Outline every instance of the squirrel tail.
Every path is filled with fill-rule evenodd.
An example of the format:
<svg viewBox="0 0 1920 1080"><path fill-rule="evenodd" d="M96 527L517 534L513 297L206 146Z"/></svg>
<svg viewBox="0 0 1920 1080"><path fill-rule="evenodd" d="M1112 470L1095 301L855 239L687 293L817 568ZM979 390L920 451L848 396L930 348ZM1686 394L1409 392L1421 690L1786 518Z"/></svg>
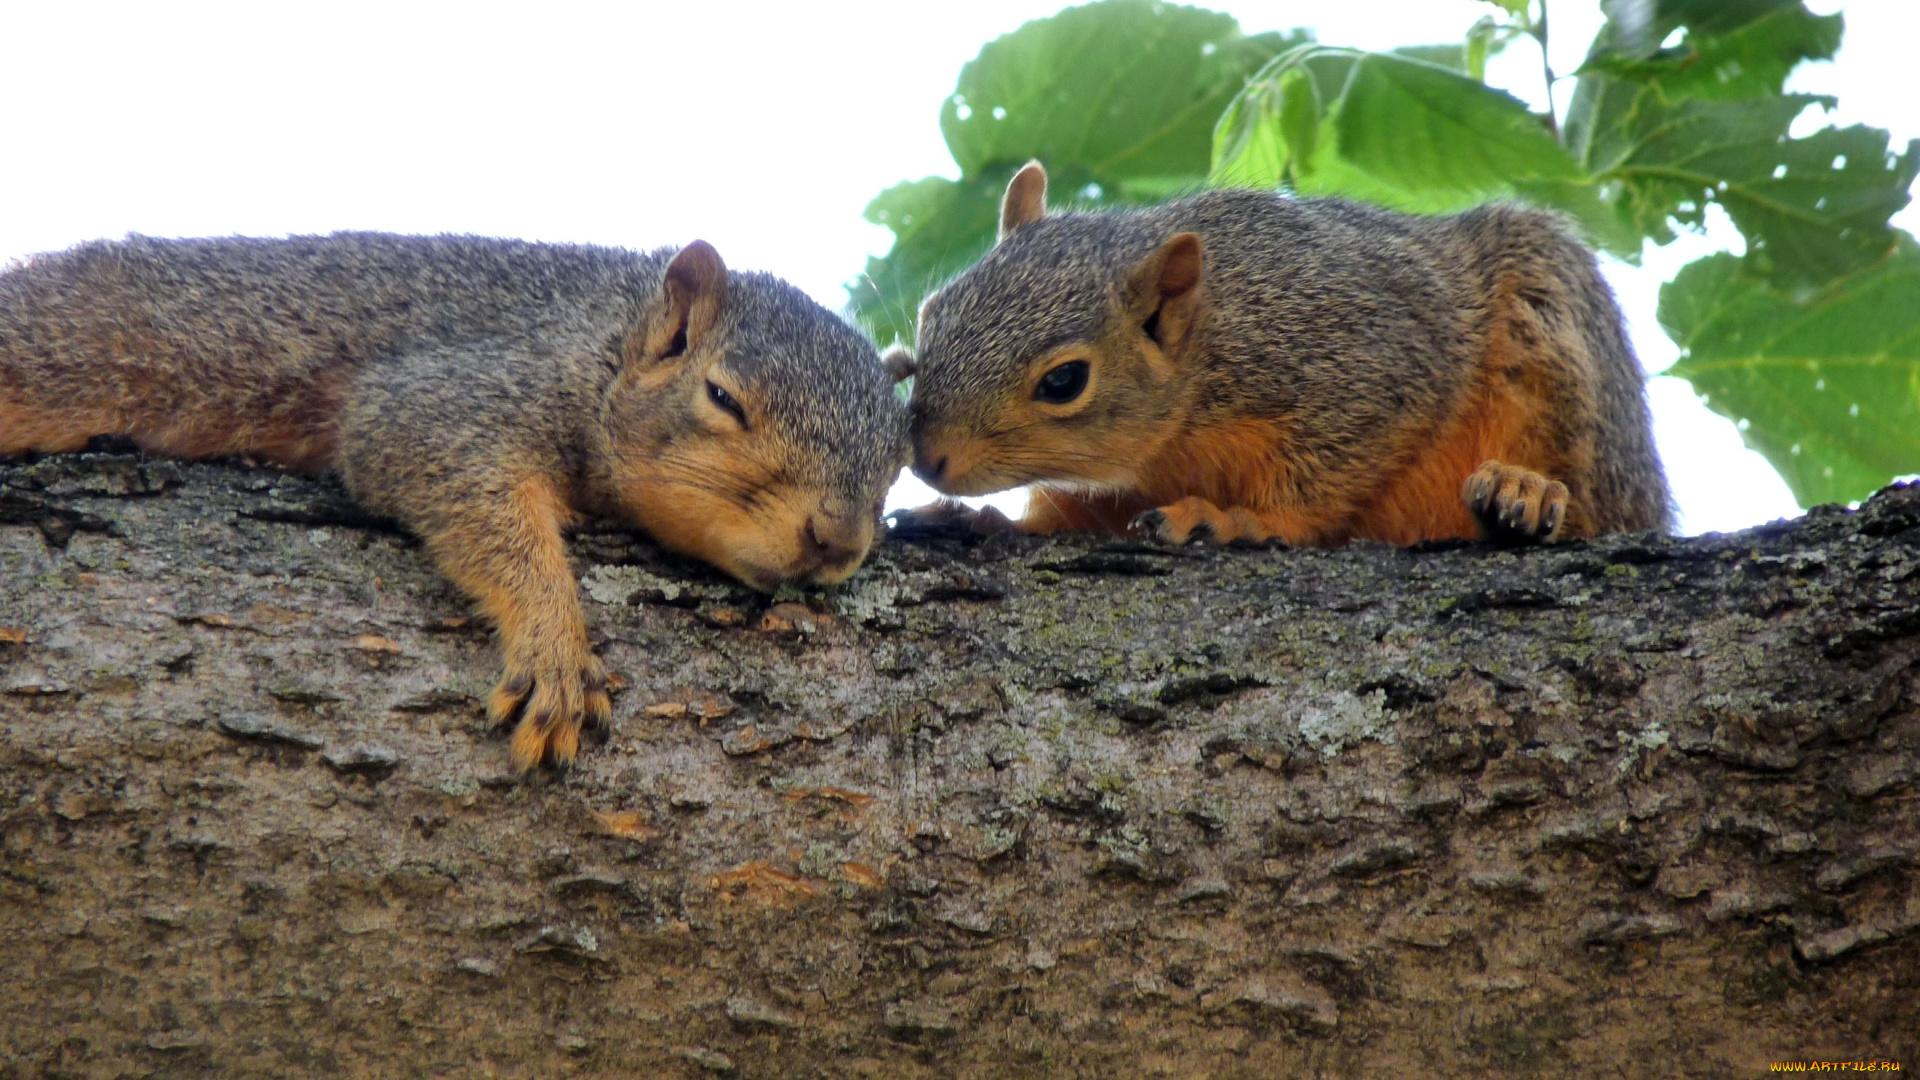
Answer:
<svg viewBox="0 0 1920 1080"><path fill-rule="evenodd" d="M1596 453L1589 485L1595 525L1600 531L1653 530L1670 533L1674 526L1674 505L1653 440L1645 386L1645 374L1626 335L1623 315L1591 252L1569 237L1567 257L1557 261L1573 287L1568 292L1571 319L1591 361L1596 382Z"/></svg>

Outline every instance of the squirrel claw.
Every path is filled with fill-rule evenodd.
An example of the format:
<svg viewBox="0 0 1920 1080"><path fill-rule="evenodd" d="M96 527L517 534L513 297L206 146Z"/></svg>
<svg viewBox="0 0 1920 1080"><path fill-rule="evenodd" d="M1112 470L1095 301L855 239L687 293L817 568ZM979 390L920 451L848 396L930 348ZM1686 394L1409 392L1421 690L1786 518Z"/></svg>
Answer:
<svg viewBox="0 0 1920 1080"><path fill-rule="evenodd" d="M1198 521L1184 529L1180 527L1174 516L1169 514L1166 508L1158 508L1143 512L1135 517L1129 525L1129 530L1157 542L1176 546L1215 541L1218 535L1213 525L1205 520Z"/></svg>
<svg viewBox="0 0 1920 1080"><path fill-rule="evenodd" d="M1565 515L1565 502L1555 502L1548 505L1542 520L1542 527L1546 535L1550 537L1557 535Z"/></svg>
<svg viewBox="0 0 1920 1080"><path fill-rule="evenodd" d="M1179 545L1195 543L1212 543L1225 544L1243 540L1252 541L1264 540L1267 536L1245 511L1226 511L1201 498L1189 497L1173 504L1145 511L1133 519L1129 530L1161 543Z"/></svg>
<svg viewBox="0 0 1920 1080"><path fill-rule="evenodd" d="M1470 476L1463 487L1463 499L1480 524L1486 538L1500 542L1551 541L1557 537L1565 521L1570 499L1566 485L1524 468L1489 460Z"/></svg>
<svg viewBox="0 0 1920 1080"><path fill-rule="evenodd" d="M518 718L509 748L514 770L524 773L544 764L561 772L571 766L579 750L583 728L604 743L612 716L605 671L599 660L589 655L585 663L576 667L562 666L536 673L510 671L489 697L488 717L498 727Z"/></svg>
<svg viewBox="0 0 1920 1080"><path fill-rule="evenodd" d="M1152 509L1139 514L1128 524L1129 531L1139 534L1162 543L1178 543L1172 537L1167 514L1161 509Z"/></svg>

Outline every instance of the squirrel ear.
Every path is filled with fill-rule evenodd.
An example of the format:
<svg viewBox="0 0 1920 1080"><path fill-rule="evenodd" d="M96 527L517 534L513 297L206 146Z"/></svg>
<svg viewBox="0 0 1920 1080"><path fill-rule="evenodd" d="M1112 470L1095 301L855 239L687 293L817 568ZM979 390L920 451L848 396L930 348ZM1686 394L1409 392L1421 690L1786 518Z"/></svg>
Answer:
<svg viewBox="0 0 1920 1080"><path fill-rule="evenodd" d="M726 297L726 267L717 251L705 241L696 240L681 249L666 266L660 293L642 333L629 340L627 360L653 362L677 358L692 349L712 328Z"/></svg>
<svg viewBox="0 0 1920 1080"><path fill-rule="evenodd" d="M1143 331L1166 352L1170 352L1183 342L1189 334L1201 303L1204 272L1204 252L1201 238L1193 232L1181 232L1169 238L1151 255L1137 264L1130 273L1131 312L1140 322Z"/></svg>
<svg viewBox="0 0 1920 1080"><path fill-rule="evenodd" d="M997 242L1004 242L1014 231L1043 217L1045 212L1047 181L1046 171L1040 162L1036 160L1026 164L1013 176L1003 198Z"/></svg>
<svg viewBox="0 0 1920 1080"><path fill-rule="evenodd" d="M883 365L896 383L904 380L916 374L917 368L914 359L904 347L894 347L883 356Z"/></svg>

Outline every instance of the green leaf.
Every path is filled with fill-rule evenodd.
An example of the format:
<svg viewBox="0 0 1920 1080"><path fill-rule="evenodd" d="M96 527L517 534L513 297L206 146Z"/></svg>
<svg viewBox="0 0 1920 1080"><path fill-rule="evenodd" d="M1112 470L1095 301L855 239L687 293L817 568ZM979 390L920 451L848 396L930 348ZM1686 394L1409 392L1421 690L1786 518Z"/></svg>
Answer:
<svg viewBox="0 0 1920 1080"><path fill-rule="evenodd" d="M1741 422L1744 438L1779 470L1802 505L1862 499L1894 477L1920 471L1920 246L1903 233L1894 254L1883 262L1803 298L1775 289L1731 255L1716 255L1689 265L1661 291L1659 320L1684 352L1671 373L1687 379L1715 411Z"/></svg>
<svg viewBox="0 0 1920 1080"><path fill-rule="evenodd" d="M866 275L849 286L852 313L881 340L910 340L914 313L926 292L976 259L993 240L1000 194L1013 170L1035 157L1047 164L1053 201L1128 205L1162 200L1203 186L1209 170L1214 123L1251 74L1286 48L1308 39L1306 33L1242 36L1231 16L1149 0L1103 0L1031 22L985 46L962 70L956 91L942 106L941 127L962 173L959 181L924 180L891 188L869 205L868 218L895 228L896 244L886 258L869 260Z"/></svg>
<svg viewBox="0 0 1920 1080"><path fill-rule="evenodd" d="M1593 158L1593 139L1629 119L1650 88L1659 88L1658 100L1669 103L1778 95L1790 70L1804 60L1831 58L1844 25L1838 16L1816 17L1806 10L1802 0L1603 0L1602 6L1609 16L1583 65L1566 121L1566 144L1583 163ZM1663 50L1661 41L1677 30L1685 33L1680 45Z"/></svg>
<svg viewBox="0 0 1920 1080"><path fill-rule="evenodd" d="M1867 128L1830 129L1802 139L1789 139L1789 127L1809 105L1832 106L1832 99L1779 93L1795 64L1834 55L1843 26L1839 16L1814 16L1800 0L1605 0L1609 20L1582 70L1566 123L1566 144L1618 211L1621 228L1666 243L1673 238L1672 224L1700 228L1711 205L1719 203L1746 236L1750 257L1745 272L1772 277L1785 287L1811 288L1870 266L1890 252L1894 235L1887 219L1905 205L1920 155L1889 155L1886 133ZM1683 31L1677 46L1661 47L1675 31Z"/></svg>
<svg viewBox="0 0 1920 1080"><path fill-rule="evenodd" d="M1719 100L1779 94L1790 71L1804 60L1831 59L1838 48L1845 24L1841 15L1817 16L1808 11L1801 0L1660 0L1650 5L1644 0L1615 0L1603 5L1611 15L1606 29L1580 74L1599 73L1639 82L1658 80L1668 97ZM1675 30L1684 28L1685 35L1675 47L1662 49L1659 44Z"/></svg>
<svg viewBox="0 0 1920 1080"><path fill-rule="evenodd" d="M1216 128L1211 182L1217 186L1270 189L1281 184L1289 175L1295 162L1310 162L1316 152L1322 109L1315 83L1305 68L1295 67L1282 72L1278 78L1256 82L1230 104Z"/></svg>
<svg viewBox="0 0 1920 1080"><path fill-rule="evenodd" d="M1356 61L1342 97L1332 110L1339 152L1356 167L1382 183L1405 192L1465 202L1480 201L1510 192L1513 181L1578 180L1582 174L1540 120L1520 100L1457 72L1389 54L1369 54Z"/></svg>
<svg viewBox="0 0 1920 1080"><path fill-rule="evenodd" d="M1318 46L1297 48L1267 64L1229 108L1216 131L1213 183L1260 187L1283 184L1302 194L1354 198L1409 212L1454 213L1493 198L1514 197L1569 213L1590 241L1625 258L1638 258L1641 234L1627 227L1533 113L1516 99L1465 76L1397 54L1369 54Z"/></svg>
<svg viewBox="0 0 1920 1080"><path fill-rule="evenodd" d="M1791 95L1735 101L1668 100L1658 84L1640 87L1620 82L1594 92L1617 100L1589 109L1588 120L1605 115L1599 124L1573 132L1585 147L1584 165L1601 179L1619 184L1615 203L1625 225L1662 243L1673 238L1668 222L1702 226L1709 203L1721 203L1742 231L1755 258L1748 271L1776 276L1785 285L1813 286L1873 264L1891 249L1894 233L1886 222L1905 205L1920 157L1911 146L1905 155L1889 155L1886 132L1863 127L1824 130L1804 139L1788 139L1789 125L1810 105L1831 105L1831 99Z"/></svg>
<svg viewBox="0 0 1920 1080"><path fill-rule="evenodd" d="M1357 198L1412 212L1449 212L1511 191L1514 180L1576 180L1579 171L1523 104L1460 73L1401 55L1307 46L1281 55L1256 74L1225 114L1215 133L1214 182L1265 185L1284 183L1302 194Z"/></svg>
<svg viewBox="0 0 1920 1080"><path fill-rule="evenodd" d="M957 90L943 106L940 126L964 176L994 165L1035 159L1069 158L1097 176L1193 175L1202 171L1210 153L1212 125L1245 77L1287 42L1279 35L1262 35L1249 51L1231 15L1139 0L1110 0L1068 9L1051 18L1034 21L990 43L962 69Z"/></svg>
<svg viewBox="0 0 1920 1080"><path fill-rule="evenodd" d="M1884 258L1896 236L1887 221L1909 202L1908 190L1920 165L1920 142L1910 143L1904 156L1889 155L1887 131L1860 126L1819 131L1808 137L1777 144L1771 157L1778 163L1767 176L1745 176L1717 195L1748 239L1749 261L1755 270L1788 283L1819 284Z"/></svg>
<svg viewBox="0 0 1920 1080"><path fill-rule="evenodd" d="M1213 185L1272 188L1281 185L1296 188L1325 160L1339 161L1320 152L1328 104L1341 96L1359 54L1352 50L1321 47L1309 44L1296 47L1274 58L1248 81L1246 89L1231 103L1214 132ZM1260 159L1240 160L1243 145L1248 153L1264 152L1271 167L1263 167ZM1241 111L1240 103L1258 98L1267 104L1259 110Z"/></svg>
<svg viewBox="0 0 1920 1080"><path fill-rule="evenodd" d="M1792 121L1810 105L1830 102L1800 94L1736 103L1668 102L1656 87L1637 88L1623 82L1605 91L1610 98L1623 98L1627 103L1610 109L1610 122L1580 133L1585 140L1584 164L1592 173L1620 182L1621 190L1617 203L1623 215L1637 230L1663 244L1674 238L1667 220L1698 227L1704 223L1708 201L1725 193L1719 186L1769 179L1778 165L1773 159Z"/></svg>
<svg viewBox="0 0 1920 1080"><path fill-rule="evenodd" d="M1470 73L1469 45L1464 43L1401 46L1390 50L1391 54L1470 76L1480 82L1482 77Z"/></svg>
<svg viewBox="0 0 1920 1080"><path fill-rule="evenodd" d="M1282 132L1281 119L1288 88L1285 81L1261 83L1234 99L1219 121L1212 158L1211 182L1217 186L1260 188L1275 186L1286 176L1293 151ZM1295 83L1307 81L1303 72L1291 72Z"/></svg>
<svg viewBox="0 0 1920 1080"><path fill-rule="evenodd" d="M851 308L881 347L913 341L919 300L959 268L976 260L990 246L997 224L997 199L1011 175L1011 170L1001 170L989 176L961 182L932 178L898 184L871 200L864 214L868 221L891 228L896 234L895 246L886 258L869 258L865 272L848 286Z"/></svg>

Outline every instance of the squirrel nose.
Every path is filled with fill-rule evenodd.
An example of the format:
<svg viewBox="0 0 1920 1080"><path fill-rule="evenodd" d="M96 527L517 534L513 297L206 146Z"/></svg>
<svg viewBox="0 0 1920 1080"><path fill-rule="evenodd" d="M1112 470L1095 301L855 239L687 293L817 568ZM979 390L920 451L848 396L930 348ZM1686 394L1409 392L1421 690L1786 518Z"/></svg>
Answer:
<svg viewBox="0 0 1920 1080"><path fill-rule="evenodd" d="M943 477L948 464L948 457L943 455L936 462L930 463L916 451L916 460L911 470L922 480L932 486L937 486Z"/></svg>
<svg viewBox="0 0 1920 1080"><path fill-rule="evenodd" d="M835 567L856 561L864 555L869 539L868 535L856 522L809 516L804 531L803 538L807 549L818 561L820 566Z"/></svg>

